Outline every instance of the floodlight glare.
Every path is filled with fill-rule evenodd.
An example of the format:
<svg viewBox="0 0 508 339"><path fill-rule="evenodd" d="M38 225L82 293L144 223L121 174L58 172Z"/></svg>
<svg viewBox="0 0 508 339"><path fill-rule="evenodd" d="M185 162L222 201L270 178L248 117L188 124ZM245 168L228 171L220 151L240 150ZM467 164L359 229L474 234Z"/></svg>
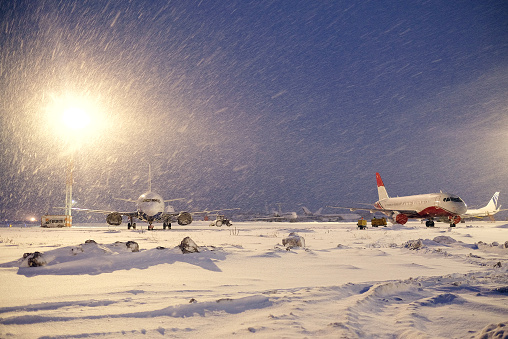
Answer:
<svg viewBox="0 0 508 339"><path fill-rule="evenodd" d="M64 111L63 116L63 120L66 126L72 129L79 129L87 127L90 123L90 116L83 109L76 107L70 107Z"/></svg>

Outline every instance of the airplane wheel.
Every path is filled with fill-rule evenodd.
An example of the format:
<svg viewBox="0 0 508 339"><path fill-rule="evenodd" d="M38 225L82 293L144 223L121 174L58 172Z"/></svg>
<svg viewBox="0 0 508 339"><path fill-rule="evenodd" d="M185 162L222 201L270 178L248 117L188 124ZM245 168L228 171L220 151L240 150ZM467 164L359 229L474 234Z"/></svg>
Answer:
<svg viewBox="0 0 508 339"><path fill-rule="evenodd" d="M456 227L456 224L452 223L451 222L450 227Z"/></svg>
<svg viewBox="0 0 508 339"><path fill-rule="evenodd" d="M171 229L171 223L167 223L167 228L170 229Z"/></svg>
<svg viewBox="0 0 508 339"><path fill-rule="evenodd" d="M129 230L131 227L131 223L127 223L129 224L127 225Z"/></svg>
<svg viewBox="0 0 508 339"><path fill-rule="evenodd" d="M166 224L167 223L163 222L163 230L167 229L166 228Z"/></svg>
<svg viewBox="0 0 508 339"><path fill-rule="evenodd" d="M426 223L426 227L434 227L434 221L430 220L427 220Z"/></svg>
<svg viewBox="0 0 508 339"><path fill-rule="evenodd" d="M136 229L136 223L133 223L132 226L133 229Z"/></svg>

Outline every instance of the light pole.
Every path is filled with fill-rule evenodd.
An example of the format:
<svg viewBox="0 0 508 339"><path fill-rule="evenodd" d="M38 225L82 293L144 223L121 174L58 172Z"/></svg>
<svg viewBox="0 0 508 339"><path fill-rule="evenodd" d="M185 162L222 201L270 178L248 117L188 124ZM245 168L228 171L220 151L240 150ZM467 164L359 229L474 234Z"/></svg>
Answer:
<svg viewBox="0 0 508 339"><path fill-rule="evenodd" d="M74 165L73 160L73 155L71 152L70 157L67 165L66 180L66 185L65 210L66 222L66 226L70 227L72 224L72 195L73 173L73 169Z"/></svg>
<svg viewBox="0 0 508 339"><path fill-rule="evenodd" d="M70 133L70 136L76 144L80 140L76 140L77 130L82 129L88 126L90 122L90 118L86 112L83 109L75 107L70 107L64 111L63 117L62 117L68 133ZM69 228L72 224L72 207L73 203L72 196L73 174L74 166L73 154L77 145L71 145L70 153L67 165L66 177L65 218L65 225Z"/></svg>

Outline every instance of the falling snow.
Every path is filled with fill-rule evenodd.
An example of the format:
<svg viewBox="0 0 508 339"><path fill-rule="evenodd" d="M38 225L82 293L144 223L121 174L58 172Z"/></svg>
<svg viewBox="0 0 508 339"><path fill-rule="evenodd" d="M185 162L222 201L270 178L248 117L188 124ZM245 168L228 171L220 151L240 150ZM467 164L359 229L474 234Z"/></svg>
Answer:
<svg viewBox="0 0 508 339"><path fill-rule="evenodd" d="M381 172L394 195L425 193L441 190L456 193L470 205L481 205L496 191L506 192L508 144L508 5L503 0L457 5L445 1L415 2L402 7L392 4L300 1L283 3L276 1L181 2L153 1L149 2L15 1L1 2L0 41L1 147L0 218L20 220L53 211L64 203L65 170L70 157L74 159L74 196L79 207L122 209L126 207L112 197L134 198L146 190L148 165L152 166L153 184L165 198L185 198L177 208L190 209L237 207L249 211L260 211L279 202L292 211L303 204L315 209L330 204L372 203L375 199L374 172ZM67 134L59 116L62 107L78 103L87 108L93 122L79 136Z"/></svg>

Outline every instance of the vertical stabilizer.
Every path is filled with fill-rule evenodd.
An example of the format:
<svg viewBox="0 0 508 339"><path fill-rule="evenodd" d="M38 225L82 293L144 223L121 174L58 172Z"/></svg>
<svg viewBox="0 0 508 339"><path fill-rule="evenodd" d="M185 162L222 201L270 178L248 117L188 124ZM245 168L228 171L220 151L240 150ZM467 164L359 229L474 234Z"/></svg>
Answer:
<svg viewBox="0 0 508 339"><path fill-rule="evenodd" d="M379 200L383 200L384 199L389 198L386 189L379 173L376 173L376 177L377 183L378 192Z"/></svg>
<svg viewBox="0 0 508 339"><path fill-rule="evenodd" d="M493 196L489 202L485 207L488 211L495 211L498 207L497 208L498 200L500 192L495 192Z"/></svg>
<svg viewBox="0 0 508 339"><path fill-rule="evenodd" d="M308 216L312 216L313 214L307 207L303 206L302 208L304 212L304 214Z"/></svg>
<svg viewBox="0 0 508 339"><path fill-rule="evenodd" d="M149 163L149 176L148 180L149 188L149 192L152 192L152 187L151 178L152 180L151 173L151 166Z"/></svg>

